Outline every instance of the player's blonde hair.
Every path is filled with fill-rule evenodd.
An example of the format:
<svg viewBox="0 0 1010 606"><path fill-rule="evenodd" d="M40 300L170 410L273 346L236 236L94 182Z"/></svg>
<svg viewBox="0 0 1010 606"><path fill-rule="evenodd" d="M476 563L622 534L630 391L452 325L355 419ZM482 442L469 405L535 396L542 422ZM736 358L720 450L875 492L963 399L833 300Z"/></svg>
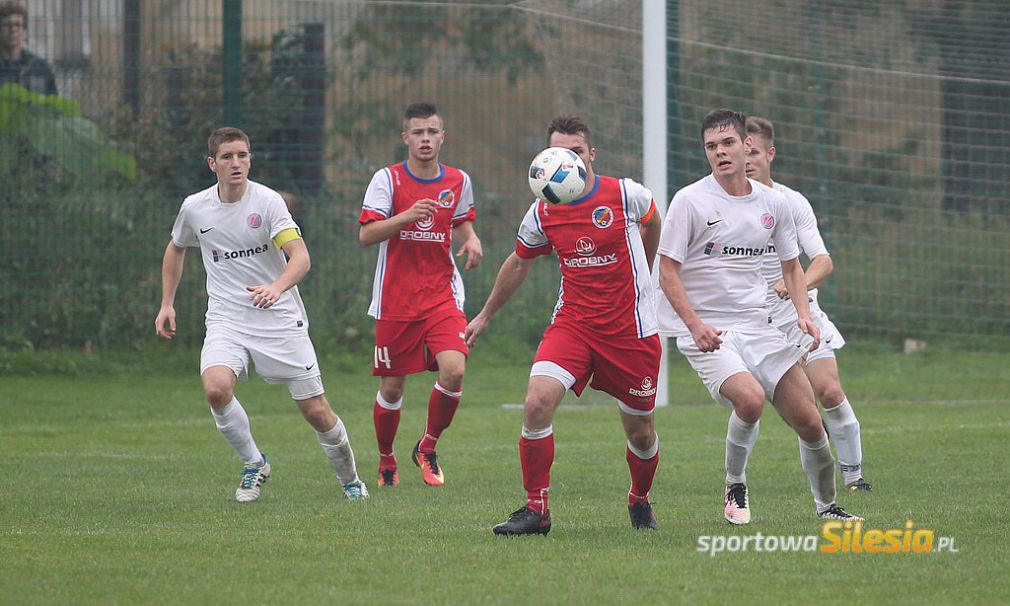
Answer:
<svg viewBox="0 0 1010 606"><path fill-rule="evenodd" d="M774 146L774 128L771 121L762 117L752 116L747 118L746 125L748 135L758 135L764 137L768 142L769 146Z"/></svg>

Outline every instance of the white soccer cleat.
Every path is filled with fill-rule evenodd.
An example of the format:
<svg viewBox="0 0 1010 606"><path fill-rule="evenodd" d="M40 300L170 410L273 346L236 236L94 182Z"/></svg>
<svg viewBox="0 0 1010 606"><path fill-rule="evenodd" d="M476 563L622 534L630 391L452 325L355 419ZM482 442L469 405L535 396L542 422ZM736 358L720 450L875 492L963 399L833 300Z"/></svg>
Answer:
<svg viewBox="0 0 1010 606"><path fill-rule="evenodd" d="M361 480L356 480L342 486L344 497L352 501L359 501L370 497L366 486Z"/></svg>
<svg viewBox="0 0 1010 606"><path fill-rule="evenodd" d="M238 502L252 502L259 499L261 492L261 486L270 478L271 468L267 456L261 453L263 459L261 464L246 464L241 471L241 480L240 485L236 490L235 497Z"/></svg>
<svg viewBox="0 0 1010 606"><path fill-rule="evenodd" d="M836 504L833 504L826 509L817 513L819 519L825 519L856 522L859 521L864 521L864 518L849 513Z"/></svg>
<svg viewBox="0 0 1010 606"><path fill-rule="evenodd" d="M726 520L731 523L737 525L744 525L750 523L751 519L751 514L748 501L748 491L746 485L741 483L735 483L728 486L725 496L725 502L724 515Z"/></svg>

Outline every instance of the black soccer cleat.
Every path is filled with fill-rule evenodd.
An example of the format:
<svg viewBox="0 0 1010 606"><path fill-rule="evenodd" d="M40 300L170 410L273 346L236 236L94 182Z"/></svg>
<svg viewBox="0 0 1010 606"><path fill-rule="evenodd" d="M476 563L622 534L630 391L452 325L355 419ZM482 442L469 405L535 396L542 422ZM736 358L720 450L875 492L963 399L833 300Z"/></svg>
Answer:
<svg viewBox="0 0 1010 606"><path fill-rule="evenodd" d="M833 504L824 510L817 512L817 518L833 520L859 522L864 521L864 518L849 513L836 504Z"/></svg>
<svg viewBox="0 0 1010 606"><path fill-rule="evenodd" d="M650 502L630 504L628 507L629 514L632 527L636 529L646 529L657 530L658 525Z"/></svg>
<svg viewBox="0 0 1010 606"><path fill-rule="evenodd" d="M508 520L493 527L494 534L505 536L530 535L537 534L546 536L551 528L551 519L549 510L541 514L524 506L511 514Z"/></svg>
<svg viewBox="0 0 1010 606"><path fill-rule="evenodd" d="M859 479L852 483L846 485L846 489L850 492L868 492L872 491L872 486L861 477Z"/></svg>

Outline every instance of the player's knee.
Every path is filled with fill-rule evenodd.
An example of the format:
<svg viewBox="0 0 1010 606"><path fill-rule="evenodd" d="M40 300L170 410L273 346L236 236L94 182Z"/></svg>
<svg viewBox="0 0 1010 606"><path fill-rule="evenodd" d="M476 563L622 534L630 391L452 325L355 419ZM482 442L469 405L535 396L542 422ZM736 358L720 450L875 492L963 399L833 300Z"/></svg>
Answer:
<svg viewBox="0 0 1010 606"><path fill-rule="evenodd" d="M204 383L204 389L205 395L207 400L212 407L219 409L230 403L234 396L233 391L229 385L214 383Z"/></svg>
<svg viewBox="0 0 1010 606"><path fill-rule="evenodd" d="M334 425L336 416L323 396L318 396L298 402L300 410L307 422L319 431L326 431Z"/></svg>
<svg viewBox="0 0 1010 606"><path fill-rule="evenodd" d="M764 402L764 395L756 392L752 393L748 392L737 396L732 401L734 409L738 417L745 422L752 423L760 419L763 410Z"/></svg>
<svg viewBox="0 0 1010 606"><path fill-rule="evenodd" d="M845 394L840 385L836 381L826 386L819 386L817 394L818 399L822 404L823 408L828 409L834 408L840 405L846 398Z"/></svg>
<svg viewBox="0 0 1010 606"><path fill-rule="evenodd" d="M823 423L819 415L814 414L802 419L793 419L790 423L799 437L808 442L815 442L821 439L825 435Z"/></svg>
<svg viewBox="0 0 1010 606"><path fill-rule="evenodd" d="M654 430L651 426L644 425L629 430L627 437L629 442L637 449L641 451L646 451L652 448L656 439L656 434Z"/></svg>
<svg viewBox="0 0 1010 606"><path fill-rule="evenodd" d="M465 367L460 366L441 370L440 369L438 383L444 388L450 391L457 392L461 390L465 372Z"/></svg>

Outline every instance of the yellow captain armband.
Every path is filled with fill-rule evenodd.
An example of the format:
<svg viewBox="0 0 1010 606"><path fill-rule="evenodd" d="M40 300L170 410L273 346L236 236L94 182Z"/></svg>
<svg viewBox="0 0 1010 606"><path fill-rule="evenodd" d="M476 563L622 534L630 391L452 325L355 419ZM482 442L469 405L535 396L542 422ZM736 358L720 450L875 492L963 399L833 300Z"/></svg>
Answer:
<svg viewBox="0 0 1010 606"><path fill-rule="evenodd" d="M296 228L290 228L282 231L275 236L272 240L278 249L283 249L283 246L292 241L297 240L302 238L300 230Z"/></svg>

